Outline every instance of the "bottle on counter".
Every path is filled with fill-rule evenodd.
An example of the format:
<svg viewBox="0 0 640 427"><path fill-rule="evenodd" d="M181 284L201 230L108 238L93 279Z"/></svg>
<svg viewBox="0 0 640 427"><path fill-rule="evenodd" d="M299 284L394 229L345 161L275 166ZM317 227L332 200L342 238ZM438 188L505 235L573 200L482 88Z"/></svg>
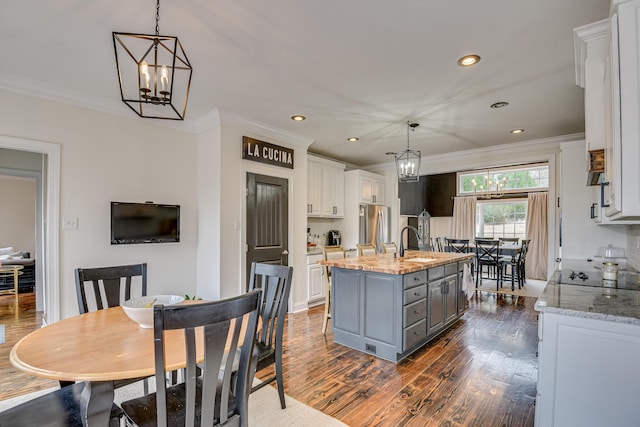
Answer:
<svg viewBox="0 0 640 427"><path fill-rule="evenodd" d="M618 279L618 263L612 262L603 262L603 266L602 273L603 280L612 281L617 281Z"/></svg>

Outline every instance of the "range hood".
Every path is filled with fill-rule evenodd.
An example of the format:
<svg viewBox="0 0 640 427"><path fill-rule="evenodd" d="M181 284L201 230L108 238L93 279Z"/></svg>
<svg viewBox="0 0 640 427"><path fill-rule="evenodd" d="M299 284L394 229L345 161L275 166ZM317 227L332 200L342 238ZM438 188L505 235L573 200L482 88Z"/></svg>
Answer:
<svg viewBox="0 0 640 427"><path fill-rule="evenodd" d="M589 161L588 172L587 185L592 186L600 184L602 176L605 170L605 166L604 149L597 150L589 150Z"/></svg>

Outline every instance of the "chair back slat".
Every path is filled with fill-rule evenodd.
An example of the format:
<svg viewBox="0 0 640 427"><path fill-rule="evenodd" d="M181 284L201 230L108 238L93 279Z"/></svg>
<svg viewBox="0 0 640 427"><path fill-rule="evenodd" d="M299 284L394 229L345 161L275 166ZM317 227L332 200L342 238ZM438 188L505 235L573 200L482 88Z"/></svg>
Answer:
<svg viewBox="0 0 640 427"><path fill-rule="evenodd" d="M136 283L140 283L136 288L136 294L140 296L147 296L147 263L130 265L90 268L75 268L76 293L80 315L81 314L88 312L94 307L98 310L121 305L122 302L131 298L133 285L134 283L132 279L136 276ZM92 300L87 290L87 286L93 295ZM89 300L93 302L90 307Z"/></svg>
<svg viewBox="0 0 640 427"><path fill-rule="evenodd" d="M482 260L486 260L490 262L498 262L499 256L499 252L500 240L475 239L476 247L476 255L478 259Z"/></svg>

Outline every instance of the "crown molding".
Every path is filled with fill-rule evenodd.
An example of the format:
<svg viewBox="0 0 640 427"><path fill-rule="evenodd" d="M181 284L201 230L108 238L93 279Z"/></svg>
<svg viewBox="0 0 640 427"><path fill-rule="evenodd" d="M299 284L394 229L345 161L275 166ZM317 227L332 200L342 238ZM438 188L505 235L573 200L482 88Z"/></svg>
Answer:
<svg viewBox="0 0 640 427"><path fill-rule="evenodd" d="M606 38L608 33L609 23L608 18L607 19L584 25L573 30L574 52L575 64L576 84L584 89L585 85L585 76L584 65L587 57L588 49L587 47L590 42L597 40Z"/></svg>

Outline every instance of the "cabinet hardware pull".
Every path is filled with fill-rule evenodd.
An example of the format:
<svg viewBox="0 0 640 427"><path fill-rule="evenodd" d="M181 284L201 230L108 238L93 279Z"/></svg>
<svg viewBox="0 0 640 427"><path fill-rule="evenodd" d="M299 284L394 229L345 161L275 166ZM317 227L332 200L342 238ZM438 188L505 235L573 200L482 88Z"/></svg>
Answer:
<svg viewBox="0 0 640 427"><path fill-rule="evenodd" d="M604 187L609 185L609 182L601 182L600 185L601 186L600 190L601 198L600 196L601 201L600 206L604 208L609 207L610 205L604 203Z"/></svg>
<svg viewBox="0 0 640 427"><path fill-rule="evenodd" d="M595 213L595 208L597 205L597 203L593 203L591 206L591 211L590 218L592 219L596 218Z"/></svg>

